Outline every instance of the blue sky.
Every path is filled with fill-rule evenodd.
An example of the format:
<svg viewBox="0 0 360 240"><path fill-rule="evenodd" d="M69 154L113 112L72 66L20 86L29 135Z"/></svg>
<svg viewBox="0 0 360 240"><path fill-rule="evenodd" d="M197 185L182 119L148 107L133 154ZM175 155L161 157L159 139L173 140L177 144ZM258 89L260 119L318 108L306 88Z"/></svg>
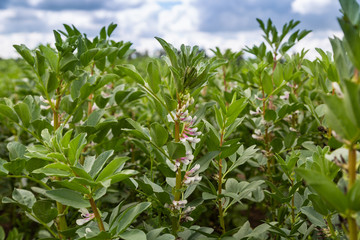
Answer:
<svg viewBox="0 0 360 240"><path fill-rule="evenodd" d="M0 57L18 57L11 45L24 43L31 48L35 47L40 43L54 43L52 29L63 29L62 24L73 24L81 31L86 33L91 37L98 33L102 26L113 22L119 24L113 35L116 40L124 40L133 42L136 49L140 51L148 50L150 53L160 48L153 36L159 36L176 46L181 44L198 45L208 50L217 46L223 49L230 48L236 51L244 47L259 44L262 40L258 25L255 19L260 18L264 20L271 18L280 30L284 23L292 19L301 21L300 28L314 31L296 46L295 50L310 49L310 56L315 54L314 47L320 47L330 51L329 37L335 35L342 37L336 18L340 16L339 10L340 6L337 0L0 0Z"/></svg>

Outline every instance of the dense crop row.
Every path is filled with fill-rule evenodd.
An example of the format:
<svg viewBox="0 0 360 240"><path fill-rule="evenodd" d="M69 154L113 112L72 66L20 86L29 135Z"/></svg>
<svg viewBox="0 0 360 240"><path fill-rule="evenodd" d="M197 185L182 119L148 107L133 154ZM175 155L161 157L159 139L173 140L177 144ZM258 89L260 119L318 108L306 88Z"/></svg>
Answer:
<svg viewBox="0 0 360 240"><path fill-rule="evenodd" d="M130 58L134 51L129 42L117 42L109 38L117 25L113 24L101 29L99 36L91 40L72 26L65 25L65 31L54 31L55 47L42 45L31 51L24 45L14 45L23 61L5 60L0 62L0 161L2 195L0 239L21 239L229 239L359 239L360 181L358 177L357 151L360 137L360 81L357 73L360 68L360 8L355 0L340 0L343 16L338 20L344 33L344 39L330 38L334 53L316 49L320 57L312 61L306 58L307 51L290 54L291 48L311 31L298 30L299 21L291 21L278 30L271 21L258 20L265 42L259 45L243 49L252 56L244 60L242 52L222 51L218 48L213 50L214 56L209 58L199 47L181 46L179 50L160 38L156 38L163 50L163 56L159 58L142 57Z"/></svg>

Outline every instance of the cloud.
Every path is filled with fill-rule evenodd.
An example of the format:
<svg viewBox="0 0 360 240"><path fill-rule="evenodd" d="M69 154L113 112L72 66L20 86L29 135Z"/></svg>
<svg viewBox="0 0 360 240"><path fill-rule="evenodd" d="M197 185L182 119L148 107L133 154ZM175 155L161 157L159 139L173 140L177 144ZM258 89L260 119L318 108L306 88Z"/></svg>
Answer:
<svg viewBox="0 0 360 240"><path fill-rule="evenodd" d="M317 14L317 15L325 13L329 14L329 12L327 11L334 9L335 6L337 6L337 1L331 0L294 0L291 5L291 8L293 12L303 14L301 15L313 14Z"/></svg>
<svg viewBox="0 0 360 240"><path fill-rule="evenodd" d="M338 6L334 7L333 3L325 8L330 12L319 14L308 14L304 15L299 12L294 12L293 5L298 0L276 0L272 1L264 0L228 0L224 1L210 0L111 0L104 1L90 0L0 0L0 38L2 43L0 47L0 57L16 56L12 47L13 42L24 43L30 47L34 47L41 43L45 44L54 42L52 35L52 29L58 29L63 30L63 23L76 26L81 32L85 33L91 38L98 34L102 26L106 26L112 22L118 24L118 28L114 31L113 36L116 40L132 41L135 47L140 51L150 50L150 52L161 47L153 36L161 37L178 47L183 43L190 45L198 45L203 48L207 49L219 46L223 49L230 48L237 51L246 45L251 46L262 41L261 32L255 18L259 17L264 20L271 18L280 31L282 25L292 19L301 20L300 29L309 29L314 30L312 37L315 43L324 43L329 35L317 35L319 31L332 33L339 30L335 15L338 14Z"/></svg>

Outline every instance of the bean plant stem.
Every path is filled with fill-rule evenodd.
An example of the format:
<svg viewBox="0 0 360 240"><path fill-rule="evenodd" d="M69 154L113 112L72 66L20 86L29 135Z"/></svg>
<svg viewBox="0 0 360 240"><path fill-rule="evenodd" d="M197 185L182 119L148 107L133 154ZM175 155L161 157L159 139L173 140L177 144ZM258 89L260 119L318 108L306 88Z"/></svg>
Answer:
<svg viewBox="0 0 360 240"><path fill-rule="evenodd" d="M61 92L62 80L60 80L59 86L56 91L56 96L57 94L55 105L53 109L53 115L54 127L54 131L56 131L59 127L60 126L59 113L58 111L60 106L61 98ZM57 227L59 232L62 231L66 230L67 228L67 224L66 219L64 213L65 208L66 210L66 206L62 205L60 202L56 202L56 204L58 212L57 223L58 223ZM61 239L65 238L59 233L59 238ZM56 177L56 180L60 181L60 177Z"/></svg>
<svg viewBox="0 0 360 240"><path fill-rule="evenodd" d="M354 144L349 145L348 168L349 177L348 188L348 192L352 188L354 183L355 183L356 177L356 149L354 148ZM352 216L353 212L351 211L348 215L347 219L348 221L349 239L352 240L357 240L358 230L358 229L355 218Z"/></svg>
<svg viewBox="0 0 360 240"><path fill-rule="evenodd" d="M181 171L181 167L178 167L176 174L176 180L174 196L174 201L180 201L181 195L182 180ZM177 236L177 232L179 228L179 217L175 216L173 217L172 218L172 231L173 235ZM179 142L180 140L180 122L181 121L177 120L175 122L174 134L175 142Z"/></svg>
<svg viewBox="0 0 360 240"><path fill-rule="evenodd" d="M10 178L26 178L32 181L37 183L42 186L48 190L51 190L51 188L45 184L45 183L40 180L39 180L27 175L8 175L5 177Z"/></svg>
<svg viewBox="0 0 360 240"><path fill-rule="evenodd" d="M224 213L222 204L222 200L220 197L220 196L222 193L222 177L223 179L222 172L222 158L220 158L218 164L219 164L218 181L218 197L219 197L218 201L219 219L220 225L222 229L222 233L224 234L226 232L224 218ZM222 128L221 133L220 143L220 147L222 147L224 135L224 128Z"/></svg>
<svg viewBox="0 0 360 240"><path fill-rule="evenodd" d="M97 207L95 202L93 198L91 197L89 200L90 204L96 220L100 231L105 231L104 225L100 215Z"/></svg>
<svg viewBox="0 0 360 240"><path fill-rule="evenodd" d="M294 196L295 196L293 193L291 200L291 208L292 224L296 223L295 222L295 201ZM294 182L293 179L289 179L291 180L291 190L294 186Z"/></svg>
<svg viewBox="0 0 360 240"><path fill-rule="evenodd" d="M226 73L226 67L224 64L222 69L223 71L223 80L224 88L225 92L227 92L227 88Z"/></svg>
<svg viewBox="0 0 360 240"><path fill-rule="evenodd" d="M330 231L330 233L332 237L336 237L335 230L334 232L334 227L331 221L331 215L328 215L326 218L327 223Z"/></svg>
<svg viewBox="0 0 360 240"><path fill-rule="evenodd" d="M30 212L28 212L29 214L30 215L35 219L47 229L51 234L52 235L56 238L57 236L55 232L45 223L42 221L35 215Z"/></svg>

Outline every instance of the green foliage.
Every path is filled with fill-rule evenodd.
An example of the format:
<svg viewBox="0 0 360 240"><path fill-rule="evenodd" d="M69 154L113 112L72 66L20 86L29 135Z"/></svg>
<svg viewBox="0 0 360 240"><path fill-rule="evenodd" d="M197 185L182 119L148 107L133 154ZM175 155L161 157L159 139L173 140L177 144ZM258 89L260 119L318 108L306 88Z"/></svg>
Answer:
<svg viewBox="0 0 360 240"><path fill-rule="evenodd" d="M340 239L357 234L356 221L359 217L360 184L357 172L357 153L360 137L358 60L360 52L358 48L360 9L357 1L340 1L343 15L339 20L345 39L330 39L334 53L316 49L320 57L312 61L306 59L307 49L292 55L286 53L311 31L297 29L299 21L290 20L279 31L270 19L266 22L257 19L266 42L243 50L253 54L248 59L242 58L243 51L213 49L214 56L208 57L201 48L181 45L179 50L163 39L156 37L165 54L162 58L134 56L130 42L116 41L110 38L117 25L113 23L101 29L97 37L90 39L74 26L64 25L64 30L54 30L55 48L44 44L32 50L23 45L13 45L23 60L0 60L0 159L1 193L2 197L0 239L76 239L318 239L323 238Z"/></svg>

